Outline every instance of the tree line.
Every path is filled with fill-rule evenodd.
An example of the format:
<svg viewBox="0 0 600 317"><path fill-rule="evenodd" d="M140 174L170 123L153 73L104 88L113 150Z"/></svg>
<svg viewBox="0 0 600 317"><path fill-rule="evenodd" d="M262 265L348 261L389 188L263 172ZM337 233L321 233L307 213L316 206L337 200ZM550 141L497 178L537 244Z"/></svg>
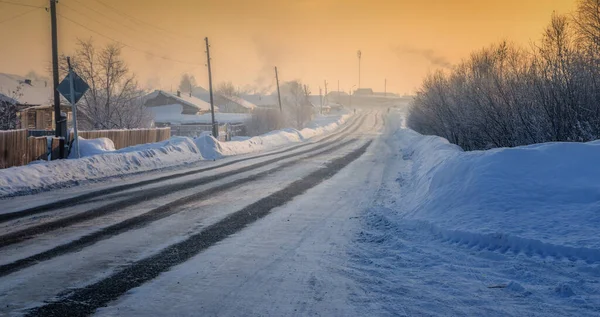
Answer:
<svg viewBox="0 0 600 317"><path fill-rule="evenodd" d="M487 149L497 147L511 147L536 143L556 141L582 142L600 139L600 0L579 0L576 11L571 15L553 14L539 42L526 49L505 41L475 52L449 71L437 71L427 76L412 103L406 124L417 132L441 136L467 150Z"/></svg>

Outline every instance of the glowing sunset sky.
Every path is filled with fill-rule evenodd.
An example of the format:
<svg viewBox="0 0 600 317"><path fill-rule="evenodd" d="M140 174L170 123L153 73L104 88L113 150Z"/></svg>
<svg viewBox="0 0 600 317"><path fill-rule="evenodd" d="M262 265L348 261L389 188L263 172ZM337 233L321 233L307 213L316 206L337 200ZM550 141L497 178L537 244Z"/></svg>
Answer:
<svg viewBox="0 0 600 317"><path fill-rule="evenodd" d="M60 0L58 5L59 19L59 52L66 53L73 51L75 39L92 37L100 44L109 41L106 37L125 43L124 56L144 87L169 89L172 83L176 85L182 72L191 72L202 86L207 85L203 39L206 35L211 39L215 82L230 80L236 85L269 86L274 83L272 67L278 65L282 80L303 79L315 93L326 78L330 83L329 90L336 90L338 78L345 91L358 82L356 50L362 50L362 86L382 91L384 78L388 78L388 91L413 92L428 71L456 63L472 51L503 39L524 45L538 39L552 12L565 13L572 12L576 4L575 0L445 0L394 1L390 0L216 0L212 1L172 0ZM50 15L43 9L0 3L0 68L0 72L24 74L31 70L46 74L50 59ZM47 7L48 0L10 0L22 4ZM1 22L31 10L32 11L5 23ZM193 63L184 64L172 60Z"/></svg>

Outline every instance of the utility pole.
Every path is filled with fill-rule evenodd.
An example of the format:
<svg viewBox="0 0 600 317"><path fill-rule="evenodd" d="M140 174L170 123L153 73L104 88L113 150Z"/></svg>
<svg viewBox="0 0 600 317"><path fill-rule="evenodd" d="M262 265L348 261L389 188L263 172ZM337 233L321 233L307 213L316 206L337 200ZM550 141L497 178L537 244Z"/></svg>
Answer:
<svg viewBox="0 0 600 317"><path fill-rule="evenodd" d="M59 84L58 63L58 50L57 27L56 8L56 4L57 0L50 0L51 29L52 45L52 61L53 91L53 95L55 118L55 137L61 137L62 132L60 126L61 117L60 100L60 94L57 89Z"/></svg>
<svg viewBox="0 0 600 317"><path fill-rule="evenodd" d="M358 60L358 87L360 90L361 86L361 61L362 53L359 49L357 52Z"/></svg>
<svg viewBox="0 0 600 317"><path fill-rule="evenodd" d="M337 103L340 104L341 104L340 97L340 82L338 79L337 84L337 88L338 98Z"/></svg>
<svg viewBox="0 0 600 317"><path fill-rule="evenodd" d="M278 103L279 103L280 113L282 113L282 105L281 100L280 89L278 75L278 70L276 66L275 67L276 85L277 85Z"/></svg>
<svg viewBox="0 0 600 317"><path fill-rule="evenodd" d="M214 108L213 91L212 82L211 61L209 47L210 47L208 37L205 37L206 46L207 62L208 71L209 83L209 89L210 101L211 109L212 125L212 129L213 137L218 138L218 127L216 126L215 119Z"/></svg>
<svg viewBox="0 0 600 317"><path fill-rule="evenodd" d="M327 80L324 80L324 84L325 94L323 99L325 100L323 101L328 100L328 85ZM322 112L322 106L321 108L321 114Z"/></svg>
<svg viewBox="0 0 600 317"><path fill-rule="evenodd" d="M323 114L323 101L322 90L320 86L319 85L319 89L320 103L320 114Z"/></svg>
<svg viewBox="0 0 600 317"><path fill-rule="evenodd" d="M387 96L387 79L388 78L384 79L384 97Z"/></svg>

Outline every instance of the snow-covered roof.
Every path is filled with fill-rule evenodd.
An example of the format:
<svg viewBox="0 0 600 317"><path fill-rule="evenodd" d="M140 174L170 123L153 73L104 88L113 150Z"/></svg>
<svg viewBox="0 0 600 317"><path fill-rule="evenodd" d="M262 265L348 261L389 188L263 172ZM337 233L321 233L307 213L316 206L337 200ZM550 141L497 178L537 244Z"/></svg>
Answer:
<svg viewBox="0 0 600 317"><path fill-rule="evenodd" d="M241 106L251 110L252 110L257 107L256 106L255 104L244 99L236 96L228 96L222 95L220 96L235 103L241 105Z"/></svg>
<svg viewBox="0 0 600 317"><path fill-rule="evenodd" d="M170 105L150 107L148 108L154 116L154 122L177 124L193 124L195 123L199 124L204 123L209 124L213 121L210 113L199 115L186 115L182 114L183 109L182 105L175 104L177 105ZM251 115L247 114L233 113L217 113L215 115L215 121L222 123L237 123L244 122L250 119Z"/></svg>
<svg viewBox="0 0 600 317"><path fill-rule="evenodd" d="M196 108L200 111L210 111L210 104L206 102L199 98L192 96L191 97L187 94L181 94L178 97L177 94L172 93L161 90L156 90L148 95L143 99L148 100L153 99L161 94L168 97L175 99L183 105L187 105Z"/></svg>
<svg viewBox="0 0 600 317"><path fill-rule="evenodd" d="M28 78L22 76L10 74L0 73L0 97L2 100L15 99L19 104L36 105L46 105L52 103L52 84L43 80L39 80L31 79L31 84L25 83ZM13 93L17 90L20 86L20 90L17 96Z"/></svg>
<svg viewBox="0 0 600 317"><path fill-rule="evenodd" d="M253 94L249 94L247 95L242 95L242 99L248 101L257 106L269 106L278 105L278 102L277 95L269 95Z"/></svg>

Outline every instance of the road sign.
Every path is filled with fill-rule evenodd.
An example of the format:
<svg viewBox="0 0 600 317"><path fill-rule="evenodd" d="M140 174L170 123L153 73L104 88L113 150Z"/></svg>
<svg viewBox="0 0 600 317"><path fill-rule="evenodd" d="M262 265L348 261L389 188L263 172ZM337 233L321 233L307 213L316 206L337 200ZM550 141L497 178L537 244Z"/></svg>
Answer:
<svg viewBox="0 0 600 317"><path fill-rule="evenodd" d="M73 81L74 99L71 98L71 94L70 79L68 74L59 85L57 89L69 102L77 103L89 88L89 85L80 77L74 72L72 72L73 76Z"/></svg>

